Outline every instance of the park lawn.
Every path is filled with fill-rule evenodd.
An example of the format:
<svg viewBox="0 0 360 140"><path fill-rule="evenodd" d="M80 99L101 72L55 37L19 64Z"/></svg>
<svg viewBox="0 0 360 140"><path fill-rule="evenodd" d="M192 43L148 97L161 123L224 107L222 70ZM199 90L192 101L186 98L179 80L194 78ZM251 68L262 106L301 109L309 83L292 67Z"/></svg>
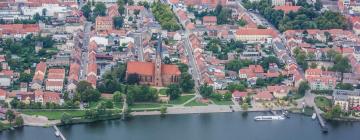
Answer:
<svg viewBox="0 0 360 140"><path fill-rule="evenodd" d="M174 100L170 101L169 100L169 104L182 104L194 97L196 95L184 95L182 96L181 96Z"/></svg>
<svg viewBox="0 0 360 140"><path fill-rule="evenodd" d="M211 100L217 105L233 105L233 102L231 101L222 101L214 99Z"/></svg>
<svg viewBox="0 0 360 140"><path fill-rule="evenodd" d="M331 109L332 103L330 99L328 99L325 97L317 96L319 97L315 97L314 101L315 103L318 107L320 109L323 111L326 111Z"/></svg>
<svg viewBox="0 0 360 140"><path fill-rule="evenodd" d="M130 106L128 107L133 108L159 108L163 106L164 106L168 107L172 105L168 105L159 103L135 103Z"/></svg>
<svg viewBox="0 0 360 140"><path fill-rule="evenodd" d="M194 100L186 104L184 105L186 106L207 106L207 104L199 102L195 100Z"/></svg>
<svg viewBox="0 0 360 140"><path fill-rule="evenodd" d="M160 89L159 92L160 95L166 95L166 88L162 88L164 89Z"/></svg>
<svg viewBox="0 0 360 140"><path fill-rule="evenodd" d="M38 111L22 111L22 113L29 115L35 115L44 116L48 118L50 120L60 120L63 113L67 113L73 117L81 117L85 115L85 110L62 110L52 111L40 110Z"/></svg>

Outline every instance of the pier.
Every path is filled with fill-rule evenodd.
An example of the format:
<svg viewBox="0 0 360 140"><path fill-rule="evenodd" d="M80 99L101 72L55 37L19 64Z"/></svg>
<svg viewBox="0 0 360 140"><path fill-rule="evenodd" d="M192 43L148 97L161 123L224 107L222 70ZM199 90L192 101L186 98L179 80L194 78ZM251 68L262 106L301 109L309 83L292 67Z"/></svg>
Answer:
<svg viewBox="0 0 360 140"><path fill-rule="evenodd" d="M63 135L61 131L60 131L56 125L53 125L54 130L55 128L55 133L58 132L59 134L60 139L61 137L61 140L66 140L65 136Z"/></svg>
<svg viewBox="0 0 360 140"><path fill-rule="evenodd" d="M328 131L328 129L327 129L325 121L321 115L321 111L315 104L314 109L317 116L317 120L318 120L320 125L322 129L323 134L324 133L327 133Z"/></svg>

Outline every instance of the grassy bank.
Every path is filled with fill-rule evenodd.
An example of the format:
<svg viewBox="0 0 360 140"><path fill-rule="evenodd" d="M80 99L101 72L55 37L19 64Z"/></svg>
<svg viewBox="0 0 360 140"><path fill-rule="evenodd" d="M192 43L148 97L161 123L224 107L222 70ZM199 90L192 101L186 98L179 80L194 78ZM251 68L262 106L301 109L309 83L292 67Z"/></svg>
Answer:
<svg viewBox="0 0 360 140"><path fill-rule="evenodd" d="M179 105L177 104L182 104L194 97L196 96L194 95L185 95L181 96L178 98L169 102L169 104L174 104Z"/></svg>
<svg viewBox="0 0 360 140"><path fill-rule="evenodd" d="M48 118L50 120L60 120L63 113L67 113L72 117L81 117L85 116L85 110L55 110L51 111L47 110L27 110L25 111L21 111L23 114L32 115L44 116Z"/></svg>
<svg viewBox="0 0 360 140"><path fill-rule="evenodd" d="M186 106L207 106L207 104L199 102L195 100L194 100L186 104L184 105Z"/></svg>

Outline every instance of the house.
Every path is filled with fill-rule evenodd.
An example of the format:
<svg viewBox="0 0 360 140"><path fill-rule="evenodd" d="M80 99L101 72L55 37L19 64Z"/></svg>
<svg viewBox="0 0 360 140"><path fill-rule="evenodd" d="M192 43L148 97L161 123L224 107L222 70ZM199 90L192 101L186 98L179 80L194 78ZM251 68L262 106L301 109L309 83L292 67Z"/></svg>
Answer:
<svg viewBox="0 0 360 140"><path fill-rule="evenodd" d="M50 103L61 104L61 101L60 94L56 92L45 92L40 90L36 90L34 93L34 100L35 102L39 102L43 104Z"/></svg>
<svg viewBox="0 0 360 140"><path fill-rule="evenodd" d="M1 24L0 27L0 37L3 38L24 38L28 35L30 34L37 35L40 31L40 29L39 24Z"/></svg>
<svg viewBox="0 0 360 140"><path fill-rule="evenodd" d="M271 4L273 5L271 6L281 6L285 5L286 1L287 0L272 0Z"/></svg>
<svg viewBox="0 0 360 140"><path fill-rule="evenodd" d="M264 71L261 65L249 65L249 67L240 69L239 72L239 78L242 79L247 79L247 80L260 78L264 77Z"/></svg>
<svg viewBox="0 0 360 140"><path fill-rule="evenodd" d="M28 83L22 82L20 84L20 91L27 92L28 90Z"/></svg>
<svg viewBox="0 0 360 140"><path fill-rule="evenodd" d="M320 69L312 69L310 68L305 71L305 77L306 79L309 83L310 89L315 90L331 90L335 88L337 79L337 74L334 72L324 71Z"/></svg>
<svg viewBox="0 0 360 140"><path fill-rule="evenodd" d="M259 42L264 42L266 39L271 38L275 38L277 36L276 32L272 29L266 29L248 28L241 28L237 30L235 35L236 39L242 41Z"/></svg>
<svg viewBox="0 0 360 140"><path fill-rule="evenodd" d="M204 16L203 19L203 25L209 26L210 25L216 25L217 24L217 20L216 16Z"/></svg>
<svg viewBox="0 0 360 140"><path fill-rule="evenodd" d="M47 66L45 62L41 62L37 64L36 67L32 82L31 87L33 89L40 89L42 86L46 72Z"/></svg>
<svg viewBox="0 0 360 140"><path fill-rule="evenodd" d="M9 87L11 84L11 78L8 76L4 75L0 75L0 87Z"/></svg>
<svg viewBox="0 0 360 140"><path fill-rule="evenodd" d="M7 91L6 91L2 89L0 89L0 101L4 101L6 99L7 95Z"/></svg>
<svg viewBox="0 0 360 140"><path fill-rule="evenodd" d="M350 90L334 90L333 93L333 104L335 105L339 105L343 111L349 111L351 108L358 107L360 106L360 90L357 89L352 91Z"/></svg>
<svg viewBox="0 0 360 140"><path fill-rule="evenodd" d="M271 93L272 93L275 98L277 98L281 99L287 96L288 96L289 91L290 91L289 87L288 87L284 85L276 85L274 86L267 86L267 90Z"/></svg>
<svg viewBox="0 0 360 140"><path fill-rule="evenodd" d="M103 31L112 30L113 26L113 19L111 17L107 16L103 17L100 16L96 17L95 26L95 30L98 31Z"/></svg>
<svg viewBox="0 0 360 140"><path fill-rule="evenodd" d="M238 101L236 102L241 102L245 100L247 98L248 94L247 92L241 92L237 90L236 89L233 93L232 91L232 96L233 100Z"/></svg>
<svg viewBox="0 0 360 140"><path fill-rule="evenodd" d="M51 91L62 91L63 87L64 80L65 76L65 69L49 69L48 72L47 79L45 84L46 86L46 90Z"/></svg>
<svg viewBox="0 0 360 140"><path fill-rule="evenodd" d="M274 9L276 10L280 10L284 11L284 14L286 14L290 12L290 11L295 12L296 12L302 7L300 6L295 6L287 5L284 5L280 6L275 6Z"/></svg>
<svg viewBox="0 0 360 140"><path fill-rule="evenodd" d="M262 91L258 93L254 96L254 99L257 101L271 101L273 99L273 95L268 91Z"/></svg>

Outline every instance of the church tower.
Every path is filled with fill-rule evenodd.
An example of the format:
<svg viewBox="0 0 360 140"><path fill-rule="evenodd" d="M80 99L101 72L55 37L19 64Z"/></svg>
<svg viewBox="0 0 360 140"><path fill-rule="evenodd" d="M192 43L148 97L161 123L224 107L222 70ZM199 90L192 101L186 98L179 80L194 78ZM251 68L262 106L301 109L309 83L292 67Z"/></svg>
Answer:
<svg viewBox="0 0 360 140"><path fill-rule="evenodd" d="M153 85L161 87L162 85L162 78L161 73L162 67L161 69L162 61L162 56L161 58L162 50L162 40L161 35L162 34L158 33L158 41L156 51L155 68L155 81L154 79L155 84Z"/></svg>

